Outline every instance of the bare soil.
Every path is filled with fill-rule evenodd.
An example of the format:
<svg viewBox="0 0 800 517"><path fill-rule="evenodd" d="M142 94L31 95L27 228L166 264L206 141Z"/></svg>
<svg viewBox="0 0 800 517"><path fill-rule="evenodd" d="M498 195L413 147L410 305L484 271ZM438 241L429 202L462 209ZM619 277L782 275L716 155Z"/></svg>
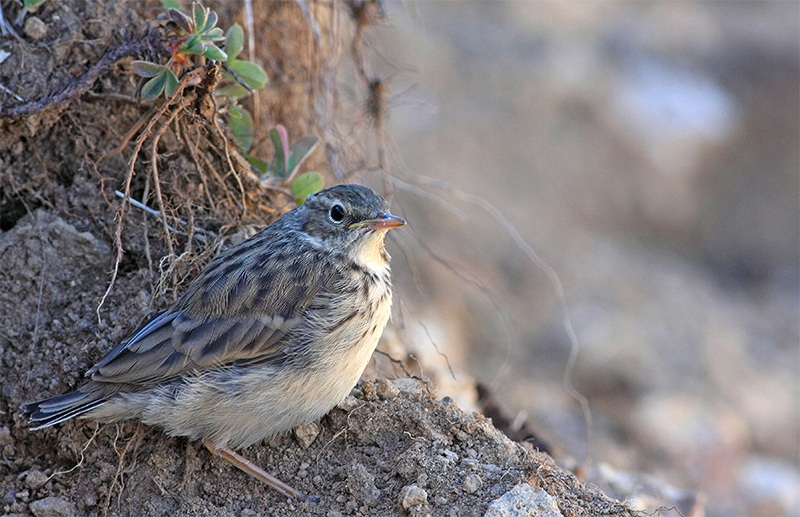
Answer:
<svg viewBox="0 0 800 517"><path fill-rule="evenodd" d="M65 392L81 384L83 373L151 313L169 302L226 238L267 223L289 204L286 196L249 187L243 198L236 177L248 178L239 156L233 156L233 170L216 178L209 171L227 171L231 168L214 127L189 111L182 118L186 134L165 125L161 143L149 151L146 145L135 166L130 192L137 199L151 194L158 179L170 213L218 235L216 241L202 244L192 237L163 237L159 220L127 207L119 239L125 252L118 263L116 242L120 202L113 192L125 185L132 144L116 153L117 147L140 118L153 114L132 98L135 81L125 73L125 60L99 73L98 78L85 85L80 82L105 53L145 34L158 2L46 2L35 17L44 22L46 33L34 42L26 36L6 42L11 56L0 66L0 83L42 111L0 121L0 507L6 515L482 515L492 502L521 483L543 488L564 515L626 515L629 508L584 485L549 457L516 444L478 414L465 414L450 400L436 400L433 387L419 380L365 381L320 423L317 436L300 433L250 448L243 453L268 471L305 492L322 495L321 503L293 503L212 456L201 446L137 424L98 426L81 420L38 432L28 431L20 404ZM326 117L308 115L314 95L324 94L299 87L297 76L305 79L322 68L308 54L309 28L296 3L277 4L255 15L263 32L272 83L261 97L263 128L279 122L304 133L317 132ZM320 154L312 160L335 181L340 175ZM51 102L63 91L85 87L65 102ZM0 106L7 110L22 104L1 93ZM99 309L115 266L119 267L116 282ZM341 142L327 141L333 150L326 157L345 155L335 153ZM159 179L149 169L151 158L158 163ZM286 27L305 27L286 37ZM229 20L238 13L220 13Z"/></svg>

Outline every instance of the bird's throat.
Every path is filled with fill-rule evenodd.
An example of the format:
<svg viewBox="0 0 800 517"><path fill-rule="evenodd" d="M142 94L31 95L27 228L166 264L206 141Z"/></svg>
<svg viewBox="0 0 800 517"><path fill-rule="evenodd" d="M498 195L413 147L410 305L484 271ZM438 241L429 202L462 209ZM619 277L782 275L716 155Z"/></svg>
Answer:
<svg viewBox="0 0 800 517"><path fill-rule="evenodd" d="M355 262L368 269L375 271L381 271L386 269L388 265L389 256L384 247L385 230L379 230L373 232L363 239L363 243L357 250L354 257Z"/></svg>

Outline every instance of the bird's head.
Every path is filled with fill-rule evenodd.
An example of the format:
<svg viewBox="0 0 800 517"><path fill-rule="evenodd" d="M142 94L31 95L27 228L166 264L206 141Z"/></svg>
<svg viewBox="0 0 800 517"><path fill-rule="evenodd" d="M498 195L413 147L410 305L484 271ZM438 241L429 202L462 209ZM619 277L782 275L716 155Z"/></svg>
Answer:
<svg viewBox="0 0 800 517"><path fill-rule="evenodd" d="M305 234L325 248L335 251L343 250L358 263L370 267L385 267L388 260L383 244L386 231L406 224L405 220L390 213L385 199L367 187L351 184L333 186L309 196L301 208L305 215L302 229Z"/></svg>

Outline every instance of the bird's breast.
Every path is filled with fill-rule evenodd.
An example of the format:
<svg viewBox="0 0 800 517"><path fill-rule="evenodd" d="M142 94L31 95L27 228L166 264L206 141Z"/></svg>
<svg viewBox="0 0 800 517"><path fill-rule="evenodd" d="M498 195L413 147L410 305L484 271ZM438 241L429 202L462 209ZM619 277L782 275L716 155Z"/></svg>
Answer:
<svg viewBox="0 0 800 517"><path fill-rule="evenodd" d="M304 361L308 368L314 372L317 395L327 405L334 406L346 396L359 379L370 359L391 314L392 294L388 266L379 274L360 271L345 283L349 286L332 296L328 305L329 309L325 315L318 315L312 318L315 328L310 332L316 336L309 352L309 361Z"/></svg>

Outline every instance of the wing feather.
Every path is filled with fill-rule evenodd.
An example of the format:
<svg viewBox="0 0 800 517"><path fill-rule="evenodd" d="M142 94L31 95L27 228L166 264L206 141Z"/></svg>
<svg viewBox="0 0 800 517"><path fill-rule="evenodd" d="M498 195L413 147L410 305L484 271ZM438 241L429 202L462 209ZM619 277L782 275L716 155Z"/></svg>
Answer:
<svg viewBox="0 0 800 517"><path fill-rule="evenodd" d="M291 355L291 333L301 323L303 313L312 305L319 294L329 291L334 281L332 274L315 274L292 275L286 272L300 257L260 251L257 260L233 247L229 252L218 257L195 280L181 299L138 329L129 340L117 346L86 374L96 381L137 386L142 389L178 378L183 374L231 365L242 366L281 362ZM285 250L280 246L264 246L263 240L271 237L263 232L248 245L273 250ZM325 255L307 256L315 250L303 250L306 254L305 260L326 261ZM230 258L242 257L241 263L233 268ZM336 268L324 267L315 270L329 272Z"/></svg>
<svg viewBox="0 0 800 517"><path fill-rule="evenodd" d="M149 386L170 380L190 371L200 371L241 361L264 363L279 361L286 357L286 341L284 337L295 327L299 320L279 320L276 325L274 318L240 321L228 318L219 318L201 321L183 312L174 316L170 314L160 316L149 324L154 326L149 333L139 333L120 349L115 349L92 370L92 379L101 382Z"/></svg>

